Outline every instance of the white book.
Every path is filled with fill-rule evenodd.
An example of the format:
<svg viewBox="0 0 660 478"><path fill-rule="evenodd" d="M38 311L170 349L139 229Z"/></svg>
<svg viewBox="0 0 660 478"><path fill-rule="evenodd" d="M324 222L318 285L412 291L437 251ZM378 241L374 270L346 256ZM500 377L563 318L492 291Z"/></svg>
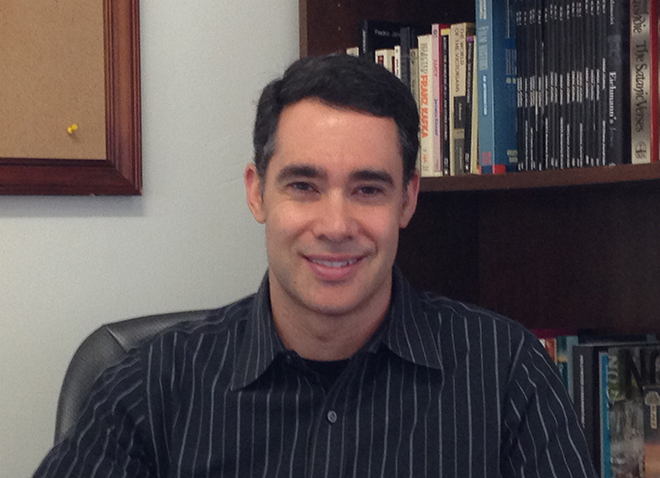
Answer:
<svg viewBox="0 0 660 478"><path fill-rule="evenodd" d="M432 53L432 34L418 36L419 60L420 105L420 142L421 166L420 173L422 177L433 177L433 126L434 122L433 111L433 98L432 94L433 88Z"/></svg>

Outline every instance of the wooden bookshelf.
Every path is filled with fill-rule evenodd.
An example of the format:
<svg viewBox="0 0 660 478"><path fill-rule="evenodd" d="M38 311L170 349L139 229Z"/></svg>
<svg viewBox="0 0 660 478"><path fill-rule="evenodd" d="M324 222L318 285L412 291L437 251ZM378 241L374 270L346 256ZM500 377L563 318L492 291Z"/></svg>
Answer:
<svg viewBox="0 0 660 478"><path fill-rule="evenodd" d="M503 190L537 188L547 188L573 186L582 186L645 181L660 181L660 163L633 165L629 164L614 166L526 172L496 175L467 175L450 177L422 178L421 190L425 192L466 191L483 190Z"/></svg>
<svg viewBox="0 0 660 478"><path fill-rule="evenodd" d="M518 173L490 176L468 176L424 179L417 212L408 228L402 231L397 262L416 286L480 305L517 320L529 327L579 327L621 332L660 332L660 164L652 164ZM310 0L300 0L301 56L338 52L358 44L358 21L368 18L414 22L453 22L474 20L474 3L455 0L376 0L325 2Z"/></svg>

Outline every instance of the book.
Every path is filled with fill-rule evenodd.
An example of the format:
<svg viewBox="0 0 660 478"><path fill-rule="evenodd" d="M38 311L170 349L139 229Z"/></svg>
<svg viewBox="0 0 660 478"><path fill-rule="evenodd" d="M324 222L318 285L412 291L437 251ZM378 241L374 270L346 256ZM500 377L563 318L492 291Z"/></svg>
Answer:
<svg viewBox="0 0 660 478"><path fill-rule="evenodd" d="M441 153L443 165L443 175L449 176L451 171L450 164L450 145L449 130L450 126L449 115L450 110L449 105L450 98L449 91L449 40L450 28L443 28L440 32L441 37L442 57L442 73L440 78L442 95L442 115L441 119L442 123Z"/></svg>
<svg viewBox="0 0 660 478"><path fill-rule="evenodd" d="M364 19L359 24L359 48L360 56L364 58L373 59L375 50L379 49L390 48L401 44L401 33L403 28L410 28L412 31L411 35L416 36L430 33L430 25L416 24L411 23L369 19Z"/></svg>
<svg viewBox="0 0 660 478"><path fill-rule="evenodd" d="M600 456L601 478L611 478L611 449L610 436L609 413L610 405L608 389L609 391L609 351L599 352L599 399L600 425Z"/></svg>
<svg viewBox="0 0 660 478"><path fill-rule="evenodd" d="M400 73L399 77L403 83L412 88L411 81L412 81L411 76L411 59L410 55L411 49L416 48L416 35L413 39L412 30L410 27L402 27L400 30L400 67L399 65Z"/></svg>
<svg viewBox="0 0 660 478"><path fill-rule="evenodd" d="M421 166L420 173L421 177L433 177L433 125L434 121L433 114L433 103L432 91L433 87L432 62L432 34L418 36L419 60L420 98L420 136Z"/></svg>
<svg viewBox="0 0 660 478"><path fill-rule="evenodd" d="M433 176L443 176L443 171L441 149L441 138L442 134L441 117L441 94L440 77L441 75L440 66L442 52L441 47L440 32L441 26L435 22L431 27L431 31L432 41L431 45L432 71L432 80L430 84L432 88L433 124L432 126L433 138Z"/></svg>
<svg viewBox="0 0 660 478"><path fill-rule="evenodd" d="M464 22L450 25L449 46L450 63L449 68L449 110L450 166L450 175L463 174L462 164L465 152L465 131L467 120L467 37L474 34L474 23Z"/></svg>
<svg viewBox="0 0 660 478"><path fill-rule="evenodd" d="M394 48L386 48L384 49L379 49L374 52L375 60L376 63L382 66L389 71L394 74L395 72L395 52Z"/></svg>
<svg viewBox="0 0 660 478"><path fill-rule="evenodd" d="M475 61L475 35L469 35L467 38L466 61L467 66L466 83L466 118L464 139L464 156L462 162L462 172L469 175L472 171L472 163L471 159L472 151L473 108L474 98L474 81L475 73L474 69ZM475 134L477 133L475 127Z"/></svg>
<svg viewBox="0 0 660 478"><path fill-rule="evenodd" d="M522 88L517 92L516 75L516 18L512 2L500 2L496 0L478 0L476 27L477 57L480 90L478 95L479 119L478 137L479 143L479 163L482 174L499 174L516 171L518 167L517 112L517 103L522 105ZM520 12L518 28L522 28L522 12Z"/></svg>
<svg viewBox="0 0 660 478"><path fill-rule="evenodd" d="M470 157L467 163L469 163L469 172L472 174L480 174L479 161L479 144L478 140L479 130L479 110L478 106L479 90L479 85L477 69L476 34L473 38L474 53L471 67L472 71L471 94L471 98L469 98L471 114L469 137L468 145L470 149Z"/></svg>
<svg viewBox="0 0 660 478"><path fill-rule="evenodd" d="M433 102L433 176L440 176L445 175L445 169L443 164L442 143L442 139L444 136L444 125L442 120L444 112L443 107L442 67L443 57L441 31L449 27L447 25L435 23L431 25L432 33L432 64L433 78L432 82Z"/></svg>
<svg viewBox="0 0 660 478"><path fill-rule="evenodd" d="M418 113L420 112L420 90L419 67L419 49L415 47L410 49L409 53L410 65L410 87L414 98L417 105ZM416 168L421 175L421 148L419 148L417 154ZM420 139L421 137L421 130L420 132Z"/></svg>
<svg viewBox="0 0 660 478"><path fill-rule="evenodd" d="M394 48L395 45L400 44L401 27L410 26L402 23L379 20L362 20L359 25L359 35L360 41L359 48L360 56L369 59L374 59L375 50Z"/></svg>
<svg viewBox="0 0 660 478"><path fill-rule="evenodd" d="M607 112L605 127L605 151L603 160L598 165L611 165L629 162L630 154L630 109L628 105L630 94L630 72L629 67L630 61L629 12L630 0L606 0L609 6L607 10L606 77Z"/></svg>
<svg viewBox="0 0 660 478"><path fill-rule="evenodd" d="M660 349L658 342L597 342L588 344L580 344L573 347L574 406L579 419L585 433L585 438L597 472L602 472L601 437L602 428L599 387L600 373L599 353L607 352L609 356L608 398L611 404L609 418L612 478L623 478L619 471L629 469L632 463L638 463L637 451L640 446L641 426L636 413L641 413L641 395L635 395L636 384L646 380L647 362L653 351ZM633 423L626 422L619 417L627 415L633 417ZM637 437L637 442L631 441L631 437Z"/></svg>
<svg viewBox="0 0 660 478"><path fill-rule="evenodd" d="M658 418L658 407L660 407L660 384L656 383L648 384L643 387L643 394L644 408L643 412L644 430L644 466L645 478L660 478L660 428Z"/></svg>
<svg viewBox="0 0 660 478"><path fill-rule="evenodd" d="M395 45L393 51L393 61L392 59L393 66L392 71L397 78L401 79L401 45Z"/></svg>
<svg viewBox="0 0 660 478"><path fill-rule="evenodd" d="M622 346L609 349L609 358L610 362L608 386L609 412L610 470L612 478L644 478L644 431L643 408L643 387L656 379L648 373L655 367L650 367L650 361L654 361L660 351L658 343L650 347L634 346Z"/></svg>
<svg viewBox="0 0 660 478"><path fill-rule="evenodd" d="M654 162L658 160L657 147L657 98L658 94L657 77L657 5L655 1L641 0L630 0L630 63L631 151L632 163L636 164ZM652 57L655 57L655 64L652 64Z"/></svg>

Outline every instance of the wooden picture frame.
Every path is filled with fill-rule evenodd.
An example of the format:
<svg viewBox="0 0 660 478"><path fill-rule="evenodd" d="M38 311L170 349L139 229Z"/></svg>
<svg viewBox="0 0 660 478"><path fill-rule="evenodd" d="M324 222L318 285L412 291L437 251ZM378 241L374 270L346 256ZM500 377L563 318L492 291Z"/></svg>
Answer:
<svg viewBox="0 0 660 478"><path fill-rule="evenodd" d="M140 195L142 187L141 168L141 108L140 85L139 22L139 0L103 0L105 83L106 158L100 159L0 158L0 194L7 195Z"/></svg>

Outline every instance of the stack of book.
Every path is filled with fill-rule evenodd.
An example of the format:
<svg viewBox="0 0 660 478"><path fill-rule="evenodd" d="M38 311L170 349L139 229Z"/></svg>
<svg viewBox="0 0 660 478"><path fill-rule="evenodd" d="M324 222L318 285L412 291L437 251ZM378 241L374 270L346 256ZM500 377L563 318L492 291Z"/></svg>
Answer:
<svg viewBox="0 0 660 478"><path fill-rule="evenodd" d="M660 345L655 336L594 337L590 336L564 335L552 336L552 331L535 331L558 367L560 375L574 401L576 412L584 430L588 446L596 468L602 478L660 478L660 431L657 413L660 402Z"/></svg>
<svg viewBox="0 0 660 478"><path fill-rule="evenodd" d="M517 0L515 8L515 25L517 42L518 146L521 170L536 170L651 162L658 160L657 9L657 0Z"/></svg>
<svg viewBox="0 0 660 478"><path fill-rule="evenodd" d="M381 64L409 86L418 104L420 116L420 152L418 160L418 168L422 177L457 175L479 172L477 149L478 145L478 126L476 102L477 94L475 27L473 23L417 25L371 20L364 20L360 28L361 45L347 50L349 54L359 55Z"/></svg>
<svg viewBox="0 0 660 478"><path fill-rule="evenodd" d="M660 152L658 102L659 98L658 63L658 0L476 0L476 23L414 25L365 19L360 26L361 45L348 51L380 63L410 86L419 104L421 123L419 169L423 177L469 174L486 174L656 162Z"/></svg>

